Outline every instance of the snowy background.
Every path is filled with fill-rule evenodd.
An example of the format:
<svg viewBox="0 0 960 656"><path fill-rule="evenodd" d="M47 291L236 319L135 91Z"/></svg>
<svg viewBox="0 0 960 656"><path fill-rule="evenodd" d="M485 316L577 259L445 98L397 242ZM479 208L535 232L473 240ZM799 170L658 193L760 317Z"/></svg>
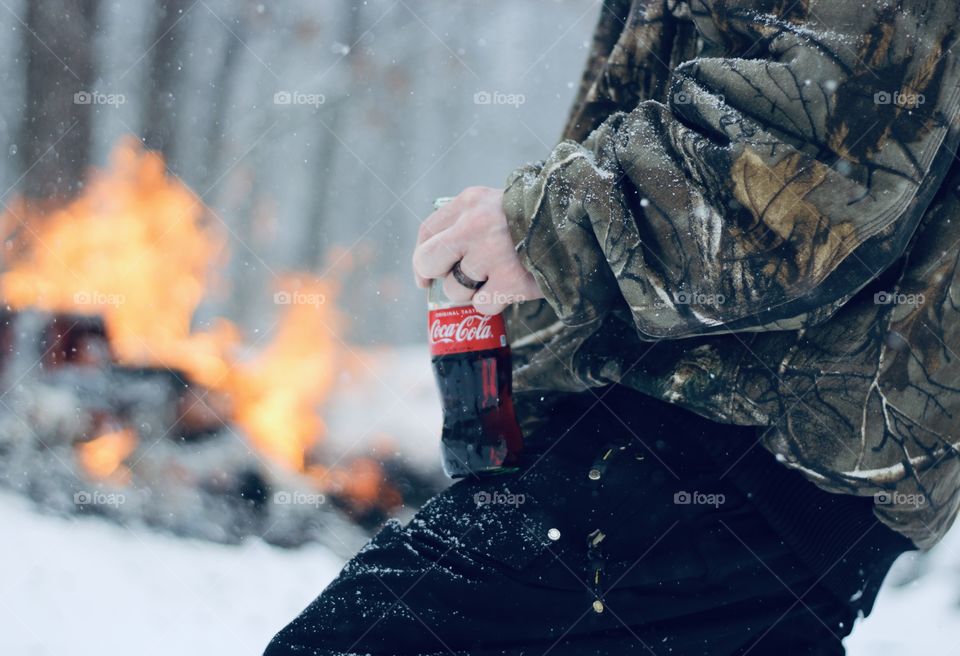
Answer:
<svg viewBox="0 0 960 656"><path fill-rule="evenodd" d="M323 453L330 463L347 462L382 446L385 438L405 466L428 477L438 474L437 432L440 416L424 343L424 298L412 283L407 260L420 222L434 199L474 184L499 186L514 166L546 155L559 132L586 57L599 0L430 0L286 0L270 3L242 0L0 0L0 206L13 206L22 194L64 203L85 192L88 169L106 167L117 144L129 134L165 159L165 176L197 194L224 246L214 281L197 304L190 329L201 333L227 318L250 346L271 340L282 309L271 292L288 271L303 272L339 289L337 335L325 337L351 372L325 380L331 391L322 399ZM335 576L349 550L319 543L286 550L255 538L230 546L158 532L138 523L52 511L0 485L0 656L61 656L259 654L267 641ZM847 645L852 655L956 654L960 648L960 531L955 530L931 555L900 559L874 610ZM401 519L413 510L408 504L394 511ZM0 215L0 239L11 228Z"/></svg>

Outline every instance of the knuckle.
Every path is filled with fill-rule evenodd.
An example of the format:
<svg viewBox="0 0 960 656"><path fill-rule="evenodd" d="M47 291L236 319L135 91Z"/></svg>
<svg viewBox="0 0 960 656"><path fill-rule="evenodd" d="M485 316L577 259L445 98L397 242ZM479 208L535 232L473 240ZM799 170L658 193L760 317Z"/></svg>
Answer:
<svg viewBox="0 0 960 656"><path fill-rule="evenodd" d="M423 265L419 257L415 254L412 260L412 267L415 274L423 278L427 278Z"/></svg>
<svg viewBox="0 0 960 656"><path fill-rule="evenodd" d="M469 225L461 217L447 229L434 238L437 243L437 247L447 251L459 251L461 246L467 244L471 233Z"/></svg>
<svg viewBox="0 0 960 656"><path fill-rule="evenodd" d="M461 213L451 227L451 229L455 235L461 235L465 230L469 230L471 226L475 225L477 213L471 210L468 210Z"/></svg>
<svg viewBox="0 0 960 656"><path fill-rule="evenodd" d="M436 259L439 254L447 250L448 235L444 234L434 235L427 240L421 245L420 249L423 259L430 260Z"/></svg>
<svg viewBox="0 0 960 656"><path fill-rule="evenodd" d="M482 187L476 186L471 186L464 189L461 195L463 196L464 200L471 201L471 202L477 200L482 194Z"/></svg>
<svg viewBox="0 0 960 656"><path fill-rule="evenodd" d="M412 268L415 274L423 278L428 278L425 271L424 264L421 258L415 254L411 261Z"/></svg>
<svg viewBox="0 0 960 656"><path fill-rule="evenodd" d="M430 277L432 265L433 253L426 242L415 250L413 258L413 266L415 271L423 277Z"/></svg>
<svg viewBox="0 0 960 656"><path fill-rule="evenodd" d="M428 222L424 220L420 225L417 232L417 242L419 243L425 240L429 233Z"/></svg>
<svg viewBox="0 0 960 656"><path fill-rule="evenodd" d="M488 217L485 212L477 210L471 210L463 213L455 226L457 230L455 234L461 237L469 237L474 242L479 238L485 238L489 237L489 226Z"/></svg>

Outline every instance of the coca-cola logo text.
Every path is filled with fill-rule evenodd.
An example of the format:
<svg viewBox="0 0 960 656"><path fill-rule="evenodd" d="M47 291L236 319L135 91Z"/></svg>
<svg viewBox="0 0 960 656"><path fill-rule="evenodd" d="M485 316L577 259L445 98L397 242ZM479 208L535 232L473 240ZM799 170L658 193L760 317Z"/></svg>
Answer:
<svg viewBox="0 0 960 656"><path fill-rule="evenodd" d="M428 328L430 348L432 355L442 355L501 348L507 347L504 319L501 315L482 315L472 305L434 310L428 313Z"/></svg>
<svg viewBox="0 0 960 656"><path fill-rule="evenodd" d="M430 328L430 341L434 343L450 343L455 342L459 343L489 339L493 336L489 316L479 315L466 315L457 323L442 323L440 319L434 319Z"/></svg>

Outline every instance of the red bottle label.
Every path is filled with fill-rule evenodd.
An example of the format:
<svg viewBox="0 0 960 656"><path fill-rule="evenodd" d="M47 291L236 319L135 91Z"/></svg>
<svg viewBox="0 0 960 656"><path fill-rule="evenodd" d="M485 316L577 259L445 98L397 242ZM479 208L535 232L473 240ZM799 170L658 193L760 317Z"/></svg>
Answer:
<svg viewBox="0 0 960 656"><path fill-rule="evenodd" d="M505 325L502 315L482 315L471 305L433 310L428 311L428 332L431 355L435 356L507 347Z"/></svg>

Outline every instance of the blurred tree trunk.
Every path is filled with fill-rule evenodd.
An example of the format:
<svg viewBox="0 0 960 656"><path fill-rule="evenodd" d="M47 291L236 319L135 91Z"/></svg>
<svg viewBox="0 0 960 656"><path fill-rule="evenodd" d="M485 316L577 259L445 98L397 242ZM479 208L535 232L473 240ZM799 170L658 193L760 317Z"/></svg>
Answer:
<svg viewBox="0 0 960 656"><path fill-rule="evenodd" d="M90 94L94 93L93 40L98 0L31 0L28 4L24 37L24 51L27 57L26 111L23 126L22 168L25 172L22 189L28 197L65 199L76 192L85 175L90 151L92 114L97 105Z"/></svg>
<svg viewBox="0 0 960 656"><path fill-rule="evenodd" d="M177 73L182 69L183 63L180 55L183 44L183 33L179 24L184 12L188 7L187 0L166 0L160 9L161 15L157 23L151 43L155 43L150 55L150 73L148 77L147 98L143 123L143 140L147 148L162 151L167 162L172 162L175 143L174 137L177 132L176 97Z"/></svg>
<svg viewBox="0 0 960 656"><path fill-rule="evenodd" d="M233 39L228 41L223 51L216 78L210 82L214 91L211 100L210 122L206 131L208 144L204 154L202 169L202 183L198 193L207 193L223 173L219 167L222 163L226 126L224 122L227 113L227 105L233 90L240 61L239 55L244 48L243 42L248 38L246 24L242 22L233 27Z"/></svg>
<svg viewBox="0 0 960 656"><path fill-rule="evenodd" d="M314 190L309 214L306 218L306 234L294 264L302 271L318 271L330 249L328 216L329 196L334 177L333 172L340 146L336 138L343 126L344 107L348 101L347 94L334 98L327 92L325 104L319 108L323 123L318 135L318 144L312 167ZM354 50L361 36L363 23L363 5L359 3L345 6L347 17L342 43L351 49L343 55L343 61L339 63L348 70L351 79L355 79L353 68ZM349 92L352 84L343 90Z"/></svg>

